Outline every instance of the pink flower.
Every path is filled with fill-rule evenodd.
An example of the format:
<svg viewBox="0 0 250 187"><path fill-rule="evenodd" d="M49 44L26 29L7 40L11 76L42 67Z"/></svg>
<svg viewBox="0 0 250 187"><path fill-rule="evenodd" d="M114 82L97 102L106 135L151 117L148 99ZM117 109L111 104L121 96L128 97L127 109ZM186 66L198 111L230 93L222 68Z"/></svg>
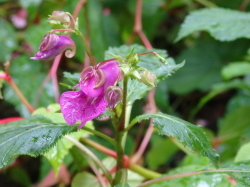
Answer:
<svg viewBox="0 0 250 187"><path fill-rule="evenodd" d="M105 97L106 91L109 87L114 86L117 82L119 78L120 74L120 70L118 62L114 61L110 61L102 65L98 65L93 67L89 67L85 68L81 74L81 78L77 87L81 87L79 91L68 91L63 93L60 98L60 102L61 110L65 120L69 125L74 125L77 121L81 121L79 128L83 127L87 121L91 120L97 117L105 111L107 106L114 106L118 103L112 104L108 103L114 100L106 101L107 95Z"/></svg>
<svg viewBox="0 0 250 187"><path fill-rule="evenodd" d="M65 55L66 57L70 58L74 56L76 48L73 40L66 36L48 33L48 34L45 35L39 48L39 50L36 54L35 57L31 57L30 59L39 60L50 60L54 58L58 55L62 53L66 50Z"/></svg>

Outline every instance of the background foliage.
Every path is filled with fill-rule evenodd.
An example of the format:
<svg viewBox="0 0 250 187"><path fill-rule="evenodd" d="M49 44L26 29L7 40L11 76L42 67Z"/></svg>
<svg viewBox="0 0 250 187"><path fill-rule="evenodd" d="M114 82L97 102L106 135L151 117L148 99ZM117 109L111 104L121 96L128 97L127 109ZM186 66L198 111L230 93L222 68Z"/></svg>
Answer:
<svg viewBox="0 0 250 187"><path fill-rule="evenodd" d="M177 64L186 61L185 66L159 84L156 89L155 101L160 111L177 116L191 123L201 125L205 129L206 135L216 152L220 154L220 164L222 168L249 170L250 134L250 119L249 115L250 107L250 52L249 48L250 26L250 4L248 0L229 1L225 0L143 0L142 19L143 31L159 54L174 58ZM78 2L77 0L0 0L0 71L4 71L4 62L10 61L9 72L15 82L30 103L36 108L45 107L55 102L52 83L48 82L41 93L41 86L51 66L51 62L33 61L28 59L35 54L44 35L50 28L46 21L48 16L55 10L73 12ZM105 52L128 54L122 45L126 44L133 29L136 1L132 0L89 0L79 13L79 22L80 30L89 38L94 55L98 61L110 58ZM49 159L49 153L44 157L33 158L26 156L18 157L18 164L0 171L0 186L12 185L27 186L42 181L52 168L64 163L69 169L69 173L73 176L84 168L88 168L85 158L78 150L67 143L60 142L69 153L62 156L61 163L55 163ZM207 159L192 153L184 147L180 146L170 138L157 136L157 132L154 133L141 163L151 169L169 175L198 170L202 170L213 167ZM225 173L223 174L213 173L209 175L201 175L165 181L151 186L180 186L206 184L210 186L232 186L235 182L230 176L235 176L239 179L237 185L250 186L249 179L246 174ZM35 116L31 117L26 107L22 104L8 84L0 80L1 91L4 99L0 101L0 119L19 116L28 118L30 123ZM62 75L64 71L74 73L82 71L85 58L83 46L78 37L71 35L77 46L76 55L71 59L62 58L57 74L60 82L71 82ZM128 138L125 153L129 155L133 153L142 138L145 131L143 127L135 126ZM145 103L145 99L134 101L141 98L144 94L131 96L131 102L136 102L132 110L132 119L143 112L141 108ZM95 128L112 135L110 131L111 127L105 122L95 122ZM93 182L93 175L84 171L74 178L73 183L76 187L82 175ZM21 132L25 127L31 131L35 129L35 125L27 126L23 123L14 122ZM77 129L63 123L64 127L62 135ZM205 150L200 154L209 155L214 161L217 159L212 150ZM5 137L5 132L12 133L6 124L0 131L0 136ZM147 66L153 58L143 56L141 64ZM159 73L159 77L165 78L164 69L158 69L153 66L153 71ZM143 179L132 173L128 174L138 182L133 185L140 184ZM112 149L110 144L92 136L89 137ZM20 27L15 21L14 16L25 22L24 26ZM0 155L9 148L0 142ZM17 150L22 154L22 141L15 145ZM196 146L194 142L186 142L187 147L194 151L192 145ZM161 128L157 121L165 119L156 117L156 130ZM53 123L53 118L59 118L55 112L49 117ZM15 163L15 157L10 159L7 154L9 164ZM105 155L95 152L98 157L104 159ZM44 132L46 143L48 143L48 132ZM132 42L142 44L138 37ZM68 88L60 86L60 92L64 91ZM181 127L182 121L172 126ZM138 54L144 50L137 46ZM22 17L20 11L24 11L27 15ZM41 108L36 114L44 114ZM162 130L162 134L169 135L167 131ZM37 156L30 150L30 156ZM0 165L7 165L2 159ZM190 136L188 132L182 137ZM16 141L12 139L5 142ZM44 144L40 142L41 149ZM46 118L44 125L48 123Z"/></svg>

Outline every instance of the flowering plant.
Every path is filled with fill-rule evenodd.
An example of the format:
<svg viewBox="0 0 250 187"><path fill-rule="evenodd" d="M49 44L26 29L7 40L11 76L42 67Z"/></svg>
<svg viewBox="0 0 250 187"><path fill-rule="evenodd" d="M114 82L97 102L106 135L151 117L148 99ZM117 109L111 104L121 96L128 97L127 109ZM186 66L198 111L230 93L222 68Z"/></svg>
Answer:
<svg viewBox="0 0 250 187"><path fill-rule="evenodd" d="M16 118L6 119L0 123L8 123L0 126L0 168L9 166L12 162L16 164L16 157L20 155L41 156L48 161L52 171L45 175L39 186L49 186L59 183L75 186L102 186L106 187L151 186L159 185L178 186L183 181L174 181L172 185L165 182L171 179L194 176L205 173L212 174L208 178L216 183L230 180L231 185L237 180L244 184L249 180L248 171L249 163L237 163L226 169L219 169L219 156L211 145L202 127L168 114L156 106L155 101L158 97L165 97L165 95L155 96L156 88L166 79L184 66L184 62L177 65L174 60L168 56L165 50L153 49L146 37L137 24L131 37L131 41L137 34L144 45L125 45L118 47L110 47L106 52L104 58L99 58L94 51L95 46L91 46L87 23L84 32L80 29L76 16L64 11L54 11L47 21L53 29L43 36L38 52L31 58L30 63L38 63L49 64L53 61L51 69L43 84L44 85L51 77L56 104L49 104L47 108L34 108L25 98L15 84L9 73L9 63L5 63L5 71L0 71L0 79L8 82L15 91L28 110L32 115L25 118ZM155 165L167 164L160 158L169 156L161 152L167 148L174 146L173 150L182 150L187 156L183 164L197 160L203 164L193 165L183 174L173 170L166 176L148 164L144 164L144 154L151 139L159 138L158 134L168 137L163 146L157 141L151 146L156 149L156 155L152 160L161 163ZM60 61L79 70L75 73L64 72L64 77L56 75ZM200 185L207 180L207 175L203 175L194 185ZM73 64L71 60L77 57L84 60L83 64L77 63ZM59 94L57 80L59 76L63 91ZM141 134L145 132L141 139L136 137L136 133ZM141 132L133 131L138 126ZM131 149L131 142L136 145ZM138 8L142 1L138 0ZM142 102L145 107L140 107Z"/></svg>

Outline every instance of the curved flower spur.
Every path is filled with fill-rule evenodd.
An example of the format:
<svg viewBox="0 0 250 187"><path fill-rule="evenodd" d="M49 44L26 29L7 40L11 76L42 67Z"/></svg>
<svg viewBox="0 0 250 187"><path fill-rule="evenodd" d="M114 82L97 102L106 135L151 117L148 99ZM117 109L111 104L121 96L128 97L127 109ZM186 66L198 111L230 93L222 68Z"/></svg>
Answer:
<svg viewBox="0 0 250 187"><path fill-rule="evenodd" d="M35 56L30 58L30 59L37 60L50 60L54 58L58 55L62 53L66 50L65 55L66 57L71 58L74 56L76 49L76 47L74 41L70 38L66 36L49 33L45 35L39 48L39 50L35 55Z"/></svg>

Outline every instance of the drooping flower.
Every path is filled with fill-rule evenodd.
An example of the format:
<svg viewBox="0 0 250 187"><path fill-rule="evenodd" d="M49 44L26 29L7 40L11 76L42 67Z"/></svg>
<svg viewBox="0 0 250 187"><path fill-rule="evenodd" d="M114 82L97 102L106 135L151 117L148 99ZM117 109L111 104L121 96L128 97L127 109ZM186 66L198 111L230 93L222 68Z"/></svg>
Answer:
<svg viewBox="0 0 250 187"><path fill-rule="evenodd" d="M80 87L80 90L76 91L68 91L63 93L60 98L60 104L62 113L66 122L70 125L72 125L79 121L81 121L79 128L83 127L87 121L91 120L97 117L105 111L107 106L109 106L109 101L106 100L107 96L105 95L108 88L115 85L119 79L120 73L119 63L115 61L111 61L104 64L85 68L81 74L81 78L77 87Z"/></svg>
<svg viewBox="0 0 250 187"><path fill-rule="evenodd" d="M39 60L50 60L54 58L65 51L65 56L69 58L71 58L74 56L76 49L75 44L73 40L66 36L53 34L51 33L49 33L44 36L44 37L41 44L40 45L39 50L36 54L35 57L31 57L30 59Z"/></svg>

